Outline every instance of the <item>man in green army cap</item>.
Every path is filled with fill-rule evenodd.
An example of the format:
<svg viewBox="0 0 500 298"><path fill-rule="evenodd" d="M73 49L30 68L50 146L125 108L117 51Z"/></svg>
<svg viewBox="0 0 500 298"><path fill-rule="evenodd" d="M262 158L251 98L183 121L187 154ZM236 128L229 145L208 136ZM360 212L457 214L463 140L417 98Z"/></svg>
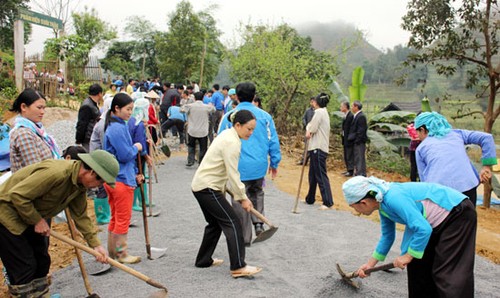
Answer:
<svg viewBox="0 0 500 298"><path fill-rule="evenodd" d="M97 150L89 154L78 154L82 161L68 160L46 160L23 168L15 173L0 186L0 257L7 271L10 283L9 290L12 297L50 297L47 276L51 262L46 239L50 234L50 228L44 218L51 218L68 207L78 229L83 235L88 245L101 254L97 261L106 262L107 252L101 245L94 226L86 212L87 208L86 189L101 186L104 182L113 187L119 169L119 165L114 156L104 150Z"/></svg>

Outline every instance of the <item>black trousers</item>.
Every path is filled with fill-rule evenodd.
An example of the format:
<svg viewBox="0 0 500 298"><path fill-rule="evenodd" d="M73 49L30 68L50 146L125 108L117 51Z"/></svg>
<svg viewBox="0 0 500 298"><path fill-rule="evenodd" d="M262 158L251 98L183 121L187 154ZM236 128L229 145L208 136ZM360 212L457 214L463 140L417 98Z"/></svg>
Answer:
<svg viewBox="0 0 500 298"><path fill-rule="evenodd" d="M150 126L149 128L152 139L154 144L156 144L158 141L158 135L157 131L155 127Z"/></svg>
<svg viewBox="0 0 500 298"><path fill-rule="evenodd" d="M196 146L196 142L198 142L199 146L198 162L201 163L207 150L208 144L208 136L202 137L200 138L194 137L188 134L188 163L192 164L193 163L194 163L195 158Z"/></svg>
<svg viewBox="0 0 500 298"><path fill-rule="evenodd" d="M464 192L462 193L467 196L468 196L471 202L473 203L474 207L476 207L477 199L477 187L475 187L471 189Z"/></svg>
<svg viewBox="0 0 500 298"><path fill-rule="evenodd" d="M464 199L460 204L453 208L445 220L438 226L434 228L428 244L426 248L422 259L414 259L407 265L408 273L408 289L410 298L431 297L444 297L457 298L474 297L474 273L475 247L477 220L475 208L470 200Z"/></svg>
<svg viewBox="0 0 500 298"><path fill-rule="evenodd" d="M354 144L354 163L355 171L354 175L357 176L365 176L366 178L366 161L365 157L366 145L365 143Z"/></svg>
<svg viewBox="0 0 500 298"><path fill-rule="evenodd" d="M212 256L220 237L222 231L225 235L230 259L230 269L235 270L246 266L245 259L245 249L240 222L235 213L232 207L226 199L222 192L208 188L193 193L197 200L208 224L205 228L204 235L195 263L195 267L210 267L213 262Z"/></svg>
<svg viewBox="0 0 500 298"><path fill-rule="evenodd" d="M177 119L169 118L169 119L161 124L161 133L164 135L171 127L175 126L177 129L180 135L180 144L185 144L184 128L185 122L179 119Z"/></svg>
<svg viewBox="0 0 500 298"><path fill-rule="evenodd" d="M416 162L416 155L415 151L411 150L409 151L410 155L410 181L415 182L417 182L418 174L418 170Z"/></svg>
<svg viewBox="0 0 500 298"><path fill-rule="evenodd" d="M14 235L0 223L0 257L7 271L9 279L11 285L21 285L29 283L33 280L38 278L45 277L49 272L51 260L48 251L48 247L49 241L47 241L48 237L42 236L34 231L34 226L30 226L20 235Z"/></svg>
<svg viewBox="0 0 500 298"><path fill-rule="evenodd" d="M212 115L212 120L214 133L217 134L218 132L220 122L224 114L225 113L221 110L216 110Z"/></svg>
<svg viewBox="0 0 500 298"><path fill-rule="evenodd" d="M345 145L343 146L344 152L344 161L346 166L346 170L351 173L353 173L354 169L354 146L350 144L349 145Z"/></svg>
<svg viewBox="0 0 500 298"><path fill-rule="evenodd" d="M323 205L330 207L334 204L332 195L331 188L327 174L326 161L327 153L324 152L318 149L309 151L310 164L309 169L309 190L305 200L309 204L314 204L315 201L316 189L318 185L319 187L323 202Z"/></svg>

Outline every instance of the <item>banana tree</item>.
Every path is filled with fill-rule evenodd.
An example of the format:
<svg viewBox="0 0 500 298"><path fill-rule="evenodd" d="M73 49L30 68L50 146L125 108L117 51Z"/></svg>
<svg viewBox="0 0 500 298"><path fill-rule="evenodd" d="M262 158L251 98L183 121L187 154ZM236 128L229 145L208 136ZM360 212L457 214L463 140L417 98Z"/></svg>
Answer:
<svg viewBox="0 0 500 298"><path fill-rule="evenodd" d="M349 85L349 90L350 98L351 102L355 100L359 100L359 101L363 102L367 89L367 85L363 84L364 73L364 69L360 66L355 68L352 74L352 82L350 87Z"/></svg>

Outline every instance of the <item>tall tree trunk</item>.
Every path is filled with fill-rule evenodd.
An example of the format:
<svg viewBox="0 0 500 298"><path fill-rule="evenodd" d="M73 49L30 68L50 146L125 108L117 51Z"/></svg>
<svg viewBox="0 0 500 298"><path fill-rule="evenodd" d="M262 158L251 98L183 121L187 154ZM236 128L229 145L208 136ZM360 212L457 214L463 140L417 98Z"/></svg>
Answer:
<svg viewBox="0 0 500 298"><path fill-rule="evenodd" d="M204 63L206 55L207 43L207 37L205 36L204 40L204 44L201 61L200 66L200 74L199 83L198 81L200 88L202 85L203 81Z"/></svg>

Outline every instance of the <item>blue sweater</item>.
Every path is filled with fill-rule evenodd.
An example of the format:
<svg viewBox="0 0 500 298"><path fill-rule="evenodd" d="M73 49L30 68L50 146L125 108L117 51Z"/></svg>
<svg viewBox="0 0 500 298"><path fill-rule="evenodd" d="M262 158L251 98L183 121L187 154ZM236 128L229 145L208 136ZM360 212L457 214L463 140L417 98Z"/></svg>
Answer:
<svg viewBox="0 0 500 298"><path fill-rule="evenodd" d="M136 123L136 119L132 116L128 122L127 121L128 128L132 141L132 143L140 143L142 146L141 156L144 156L148 154L148 149L149 151L147 140L145 127L143 122L141 121L137 126Z"/></svg>
<svg viewBox="0 0 500 298"><path fill-rule="evenodd" d="M396 229L396 223L398 223L406 225L401 247L401 254L408 253L417 259L421 259L433 230L426 218L426 214L421 200L429 199L446 210L450 211L468 197L461 193L448 187L433 183L423 183L409 182L407 183L391 183L388 191L384 196L379 210L382 234L378 244L372 256L379 261L383 261L390 249L395 239Z"/></svg>
<svg viewBox="0 0 500 298"><path fill-rule="evenodd" d="M123 119L113 116L113 120L106 129L104 139L103 149L114 155L119 163L120 169L116 181L121 182L132 187L137 187L135 176L138 171L135 161L138 151L137 147L133 146L132 140L127 125Z"/></svg>
<svg viewBox="0 0 500 298"><path fill-rule="evenodd" d="M268 167L268 156L270 156L270 164L271 168L277 169L281 160L280 145L274 122L271 116L265 111L255 106L249 102L241 102L234 110L224 115L219 127L219 133L226 129L231 128L232 124L228 120L228 116L234 112L240 110L249 110L255 115L257 124L253 133L248 140L242 140L242 146L239 164L239 170L242 181L246 181L258 179L265 177Z"/></svg>
<svg viewBox="0 0 500 298"><path fill-rule="evenodd" d="M185 122L186 121L186 117L184 113L181 113L181 111L180 107L176 106L172 106L168 108L167 114L169 115L169 119L176 119L181 120Z"/></svg>

